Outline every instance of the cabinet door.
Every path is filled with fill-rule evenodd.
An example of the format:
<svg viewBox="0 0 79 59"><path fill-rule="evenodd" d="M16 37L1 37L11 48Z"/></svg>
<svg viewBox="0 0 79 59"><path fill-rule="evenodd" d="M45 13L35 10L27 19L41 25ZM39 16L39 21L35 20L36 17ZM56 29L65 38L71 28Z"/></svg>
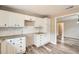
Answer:
<svg viewBox="0 0 79 59"><path fill-rule="evenodd" d="M11 27L15 27L15 26L17 22L15 21L16 19L15 18L15 14L13 12L9 12L9 17L8 26Z"/></svg>
<svg viewBox="0 0 79 59"><path fill-rule="evenodd" d="M41 31L45 33L48 31L47 28L48 30L47 25L48 27L47 20L48 19L41 19L41 24L40 24L42 27Z"/></svg>
<svg viewBox="0 0 79 59"><path fill-rule="evenodd" d="M39 27L41 23L39 18L36 18L34 26L37 27Z"/></svg>
<svg viewBox="0 0 79 59"><path fill-rule="evenodd" d="M36 19L36 17L32 16L30 17L31 21L35 21Z"/></svg>
<svg viewBox="0 0 79 59"><path fill-rule="evenodd" d="M47 35L42 35L42 45L46 44L47 42L48 44L48 40Z"/></svg>
<svg viewBox="0 0 79 59"><path fill-rule="evenodd" d="M42 34L40 34L40 46L44 45L45 43L44 35Z"/></svg>
<svg viewBox="0 0 79 59"><path fill-rule="evenodd" d="M14 21L18 23L16 24L20 27L24 27L24 25L25 15L19 14L15 14L16 21Z"/></svg>
<svg viewBox="0 0 79 59"><path fill-rule="evenodd" d="M30 20L30 16L26 15L25 18L25 20Z"/></svg>
<svg viewBox="0 0 79 59"><path fill-rule="evenodd" d="M16 49L16 52L15 53L24 53L26 49L26 38L25 37L13 38L12 39L8 39L5 42L9 43L9 46L7 46L7 51L5 50L4 53L8 51L9 54L10 52L15 51L14 49ZM10 48L11 46L15 48ZM9 51L9 49L13 49ZM3 48L6 48L3 46ZM4 49L3 49L4 50ZM13 53L14 53L14 52Z"/></svg>
<svg viewBox="0 0 79 59"><path fill-rule="evenodd" d="M24 25L25 15L19 14L20 13L15 13L7 11L0 10L0 27L24 27Z"/></svg>
<svg viewBox="0 0 79 59"><path fill-rule="evenodd" d="M6 48L7 44L4 42L2 42L1 45L1 54L6 54L7 52L6 53L7 49L6 51L7 47Z"/></svg>
<svg viewBox="0 0 79 59"><path fill-rule="evenodd" d="M14 27L24 27L24 22L25 16L17 13L10 13L11 15L9 21L10 24L8 25L11 25ZM13 24L14 25L12 25L12 24Z"/></svg>
<svg viewBox="0 0 79 59"><path fill-rule="evenodd" d="M47 34L39 34L41 35L37 34L39 35L34 35L34 44L38 47L39 47L48 43L49 41L49 35Z"/></svg>
<svg viewBox="0 0 79 59"><path fill-rule="evenodd" d="M9 20L9 16L8 11L6 11L0 10L0 27L6 27Z"/></svg>
<svg viewBox="0 0 79 59"><path fill-rule="evenodd" d="M34 45L36 45L38 47L40 47L40 35L36 35L35 33L34 37L34 41L33 39Z"/></svg>
<svg viewBox="0 0 79 59"><path fill-rule="evenodd" d="M15 54L17 50L16 49L14 46L6 42L2 42L1 45L1 53L4 54Z"/></svg>
<svg viewBox="0 0 79 59"><path fill-rule="evenodd" d="M7 44L6 48L7 50L6 49L7 54L16 54L17 50L16 48L8 43Z"/></svg>
<svg viewBox="0 0 79 59"><path fill-rule="evenodd" d="M47 44L49 42L48 35L46 34L41 34L40 36L40 40L41 46Z"/></svg>

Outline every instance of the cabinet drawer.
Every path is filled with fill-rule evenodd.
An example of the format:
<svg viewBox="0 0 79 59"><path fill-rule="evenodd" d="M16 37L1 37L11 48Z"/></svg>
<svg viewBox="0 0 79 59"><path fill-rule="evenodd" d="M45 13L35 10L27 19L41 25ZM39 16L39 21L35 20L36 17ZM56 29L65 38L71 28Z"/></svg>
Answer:
<svg viewBox="0 0 79 59"><path fill-rule="evenodd" d="M36 46L40 46L44 45L49 42L48 35L46 34L41 34L39 35L34 35L35 39L34 37L34 43Z"/></svg>

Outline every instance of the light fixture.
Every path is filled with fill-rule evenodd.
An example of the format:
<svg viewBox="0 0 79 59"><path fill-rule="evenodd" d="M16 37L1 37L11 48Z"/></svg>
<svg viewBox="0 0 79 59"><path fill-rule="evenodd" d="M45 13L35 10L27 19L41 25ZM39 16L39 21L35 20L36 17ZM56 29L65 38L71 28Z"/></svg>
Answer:
<svg viewBox="0 0 79 59"><path fill-rule="evenodd" d="M79 16L78 14L78 19L77 24L79 24Z"/></svg>
<svg viewBox="0 0 79 59"><path fill-rule="evenodd" d="M66 8L67 9L71 9L75 7L72 5Z"/></svg>

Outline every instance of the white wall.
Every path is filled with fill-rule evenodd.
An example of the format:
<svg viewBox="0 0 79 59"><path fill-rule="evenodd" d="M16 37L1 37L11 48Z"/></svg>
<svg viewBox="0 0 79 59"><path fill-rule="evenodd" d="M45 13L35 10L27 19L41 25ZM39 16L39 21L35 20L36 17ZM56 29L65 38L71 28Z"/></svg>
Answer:
<svg viewBox="0 0 79 59"><path fill-rule="evenodd" d="M79 40L79 24L77 24L77 19L72 19L74 20L70 20L64 21L64 31L65 35L63 36L67 37L78 38Z"/></svg>
<svg viewBox="0 0 79 59"><path fill-rule="evenodd" d="M56 37L56 20L53 16L53 19L51 16L50 23L50 41L52 44L56 44L56 40L57 42Z"/></svg>

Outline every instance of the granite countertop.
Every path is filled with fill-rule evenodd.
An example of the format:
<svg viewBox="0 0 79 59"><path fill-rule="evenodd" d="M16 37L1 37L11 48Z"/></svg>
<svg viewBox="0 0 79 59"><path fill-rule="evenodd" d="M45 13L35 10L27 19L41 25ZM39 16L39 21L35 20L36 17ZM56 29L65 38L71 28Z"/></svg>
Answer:
<svg viewBox="0 0 79 59"><path fill-rule="evenodd" d="M26 34L21 34L17 35L13 35L5 36L0 36L0 39L8 39L15 38L22 37L26 37Z"/></svg>
<svg viewBox="0 0 79 59"><path fill-rule="evenodd" d="M10 35L4 36L0 36L0 39L4 39L2 40L8 39L21 37L26 37L27 35L34 34L46 34L41 32L37 32L35 33L34 33L22 34Z"/></svg>
<svg viewBox="0 0 79 59"><path fill-rule="evenodd" d="M38 33L33 33L36 34L46 34L42 32L36 32Z"/></svg>

